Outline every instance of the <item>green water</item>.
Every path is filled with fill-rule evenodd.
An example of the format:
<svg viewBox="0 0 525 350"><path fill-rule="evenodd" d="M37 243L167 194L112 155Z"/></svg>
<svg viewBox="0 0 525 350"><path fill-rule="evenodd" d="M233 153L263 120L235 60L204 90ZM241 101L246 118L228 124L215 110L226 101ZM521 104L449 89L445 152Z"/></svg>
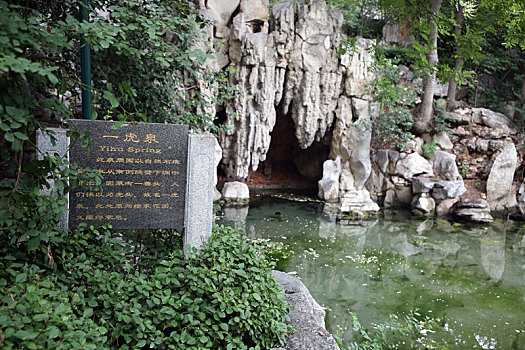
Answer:
<svg viewBox="0 0 525 350"><path fill-rule="evenodd" d="M489 225L459 225L443 220L427 220L411 217L409 213L385 213L376 219L359 223L353 222L343 225L335 222L333 217L324 213L322 204L302 203L271 198L263 198L252 203L249 209L223 209L224 215L221 222L244 230L250 239L268 239L286 244L294 254L278 268L300 277L314 297L327 311L326 323L328 331L335 332L338 325L346 329L345 336L346 341L352 340L350 311L355 312L364 326L387 321L390 314L403 314L417 308L421 314L440 318L443 328L432 336L450 349L525 349L525 229L523 223L499 222Z"/></svg>

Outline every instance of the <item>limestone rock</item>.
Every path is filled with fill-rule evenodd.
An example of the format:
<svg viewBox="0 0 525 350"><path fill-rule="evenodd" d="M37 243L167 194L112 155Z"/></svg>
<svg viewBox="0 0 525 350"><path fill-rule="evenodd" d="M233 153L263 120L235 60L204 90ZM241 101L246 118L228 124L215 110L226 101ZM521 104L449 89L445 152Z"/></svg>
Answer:
<svg viewBox="0 0 525 350"><path fill-rule="evenodd" d="M345 92L347 96L352 97L364 98L369 95L367 87L369 83L371 83L375 76L370 69L373 63L372 52L374 44L373 40L357 37L355 44L355 50L351 55L347 53L341 57L341 64L346 68L345 83Z"/></svg>
<svg viewBox="0 0 525 350"><path fill-rule="evenodd" d="M247 203L249 200L249 190L248 186L244 183L236 181L230 182L225 183L223 189L222 194L224 199L228 202L236 204L237 203Z"/></svg>
<svg viewBox="0 0 525 350"><path fill-rule="evenodd" d="M271 16L268 16L268 1L263 0L223 2L211 0L207 3L207 10L216 21L215 40L220 41L229 36L227 46L217 50L217 66L229 64L237 69L230 77L230 83L238 89L226 111L225 124L232 127L220 132L219 139L224 152L221 166L228 181L248 181L249 169L256 170L266 158L277 116L291 117L295 126L295 137L300 148L306 149L316 142L330 143L329 131L334 130L330 158L334 159L339 155L352 176L345 172L345 185L361 190L370 174L371 166L369 156L371 131L363 128L370 119L368 101L355 98L368 98L366 86L374 77L369 68L373 61L370 51L375 41L361 38L356 39L356 53L342 57L336 56L341 40L342 14L327 7L323 0L314 0L307 3L278 2L272 6ZM238 7L238 13L232 17Z"/></svg>
<svg viewBox="0 0 525 350"><path fill-rule="evenodd" d="M347 191L343 196L341 202L341 212L347 213L352 212L376 212L380 210L379 206L375 202L371 200L369 192L365 189L361 190L355 190Z"/></svg>
<svg viewBox="0 0 525 350"><path fill-rule="evenodd" d="M435 207L435 200L427 193L423 193L414 198L414 200L412 204L412 207L417 210L425 214L428 214L434 211Z"/></svg>
<svg viewBox="0 0 525 350"><path fill-rule="evenodd" d="M458 204L458 208L455 214L458 217L467 220L475 222L484 223L489 223L493 221L493 218L490 212L489 204L484 200L466 200L461 200Z"/></svg>
<svg viewBox="0 0 525 350"><path fill-rule="evenodd" d="M440 83L440 82L436 80L434 86L434 95L437 97L447 97L448 93L448 88L449 84L448 82L444 83Z"/></svg>
<svg viewBox="0 0 525 350"><path fill-rule="evenodd" d="M432 179L424 177L413 177L412 180L412 190L414 194L429 193L433 188L437 181L437 180Z"/></svg>
<svg viewBox="0 0 525 350"><path fill-rule="evenodd" d="M433 141L443 150L451 150L454 146L449 137L447 133L442 133L440 134L435 134L433 137Z"/></svg>
<svg viewBox="0 0 525 350"><path fill-rule="evenodd" d="M518 131L512 126L512 121L503 114L496 112L483 108L473 108L472 113L473 119L481 119L482 123L487 126L492 128L504 130L507 133L515 134Z"/></svg>
<svg viewBox="0 0 525 350"><path fill-rule="evenodd" d="M467 191L465 186L463 180L458 180L454 181L437 181L434 186L432 190L432 197L439 200L458 198Z"/></svg>
<svg viewBox="0 0 525 350"><path fill-rule="evenodd" d="M434 174L431 164L427 160L417 153L412 153L404 158L398 161L396 167L395 172L400 175L409 180L416 176L433 176Z"/></svg>
<svg viewBox="0 0 525 350"><path fill-rule="evenodd" d="M240 9L243 14L244 14L246 22L253 22L257 21L260 22L264 22L268 21L269 17L269 2L264 0L241 0ZM227 0L222 2L228 2Z"/></svg>
<svg viewBox="0 0 525 350"><path fill-rule="evenodd" d="M487 182L487 200L492 211L503 211L508 209L517 205L515 194L513 192L513 188L512 184L517 163L517 153L515 145L510 142L496 158L489 174Z"/></svg>
<svg viewBox="0 0 525 350"><path fill-rule="evenodd" d="M410 206L413 199L413 194L411 190L411 187L407 186L396 186L394 190L395 192L395 197L394 206L397 207L408 207Z"/></svg>
<svg viewBox="0 0 525 350"><path fill-rule="evenodd" d="M459 202L460 198L459 197L457 198L447 199L439 201L436 206L435 210L436 214L442 216L451 214L453 212L453 208L456 203Z"/></svg>
<svg viewBox="0 0 525 350"><path fill-rule="evenodd" d="M377 166L378 166L382 173L394 173L396 164L400 156L399 152L392 150L385 149L381 149L375 152L374 161Z"/></svg>
<svg viewBox="0 0 525 350"><path fill-rule="evenodd" d="M287 350L338 350L339 348L334 338L325 328L325 312L321 306L317 303L308 290L300 280L283 272L277 271L272 271L272 273L284 291L287 300L291 306L289 314L291 325L297 331L287 338L284 348Z"/></svg>
<svg viewBox="0 0 525 350"><path fill-rule="evenodd" d="M434 153L433 158L433 169L436 176L446 180L453 181L462 179L461 175L460 175L455 161L456 159L456 155L450 153L439 150Z"/></svg>
<svg viewBox="0 0 525 350"><path fill-rule="evenodd" d="M239 5L240 0L230 0L226 1L220 0L207 0L207 7L211 15L214 20L216 25L220 25L225 26L228 22L230 20L231 16Z"/></svg>
<svg viewBox="0 0 525 350"><path fill-rule="evenodd" d="M440 200L458 198L467 191L462 180L450 181L431 179L423 177L414 177L412 180L412 190L414 194L426 193L430 193L434 199Z"/></svg>
<svg viewBox="0 0 525 350"><path fill-rule="evenodd" d="M341 160L338 156L335 160L326 160L323 165L323 178L318 182L319 186L319 198L326 201L338 201L339 197L339 179L341 175L342 171L341 164Z"/></svg>

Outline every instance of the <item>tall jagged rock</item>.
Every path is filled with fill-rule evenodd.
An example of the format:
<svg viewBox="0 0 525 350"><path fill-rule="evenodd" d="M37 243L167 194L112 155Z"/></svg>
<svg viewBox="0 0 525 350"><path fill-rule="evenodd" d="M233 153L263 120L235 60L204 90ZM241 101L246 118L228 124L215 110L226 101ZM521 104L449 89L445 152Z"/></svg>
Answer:
<svg viewBox="0 0 525 350"><path fill-rule="evenodd" d="M231 6L210 5L213 1L207 1L209 16L216 19L215 41L229 34L228 40L215 50L221 56L219 67L224 67L225 58L236 71L230 75L230 81L238 90L226 113L226 124L232 127L220 133L220 142L223 149L222 167L229 181L248 181L250 166L254 171L266 158L277 116L291 116L295 126L294 132L300 149L308 149L315 141L319 141L334 128L337 136L331 147L331 158L341 157L345 169L341 181L342 189L361 189L370 173L369 149L370 145L370 133L366 126L369 120L366 84L373 78L369 69L372 59L369 53L373 41L358 38L352 51L341 56L337 54L341 46L342 36L340 32L343 21L342 13L327 8L325 0L311 0L308 4L284 1L274 4L271 13L268 13L268 1L260 0L253 2L241 0L239 6L232 12L228 21L224 21L223 14L231 10ZM225 28L224 23L229 23L229 27Z"/></svg>

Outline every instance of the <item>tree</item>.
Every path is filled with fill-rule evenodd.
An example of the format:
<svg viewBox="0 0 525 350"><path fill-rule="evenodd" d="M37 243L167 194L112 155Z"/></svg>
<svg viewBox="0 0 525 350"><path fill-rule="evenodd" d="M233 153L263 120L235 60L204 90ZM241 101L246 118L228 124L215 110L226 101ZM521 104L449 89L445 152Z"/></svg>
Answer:
<svg viewBox="0 0 525 350"><path fill-rule="evenodd" d="M415 120L413 128L417 134L427 133L432 124L433 108L433 104L437 72L436 67L438 63L438 33L437 22L439 18L439 13L442 4L442 0L431 0L430 7L430 13L427 13L428 35L428 41L429 49L426 57L428 66L426 73L423 78L423 94L421 104L416 112Z"/></svg>
<svg viewBox="0 0 525 350"><path fill-rule="evenodd" d="M462 63L462 58L459 54L459 52L456 52L455 66L453 71L454 75L450 80L449 83L447 95L447 111L453 111L457 102L455 97L458 83L456 77L459 73L461 69ZM456 46L459 46L459 38L462 32L462 28L464 16L463 12L465 8L460 0L457 4L457 11L455 21L455 26L454 35Z"/></svg>

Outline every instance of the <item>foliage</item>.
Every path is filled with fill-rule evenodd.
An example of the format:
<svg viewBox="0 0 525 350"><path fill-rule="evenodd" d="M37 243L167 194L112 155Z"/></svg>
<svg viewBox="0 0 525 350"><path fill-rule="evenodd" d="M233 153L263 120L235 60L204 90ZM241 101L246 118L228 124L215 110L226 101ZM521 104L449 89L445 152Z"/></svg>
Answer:
<svg viewBox="0 0 525 350"><path fill-rule="evenodd" d="M175 349L196 348L247 349L268 348L283 341L290 328L283 322L287 319L288 308L275 280L270 273L270 267L258 253L257 247L249 243L238 233L228 228L218 227L210 240L202 249L199 256L191 253L186 261L181 250L147 259L155 251L167 252L161 240L159 248L137 249L137 242L127 241L106 229L71 232L56 249L54 267L50 268L47 261L39 259L31 264L21 262L24 257L11 246L2 246L0 285L8 292L2 294L0 301L0 347L5 348L66 348L70 349L99 348L139 348L144 346Z"/></svg>
<svg viewBox="0 0 525 350"><path fill-rule="evenodd" d="M355 333L355 341L345 346L342 342L341 332L334 336L340 347L344 349L366 350L367 349L391 349L400 347L414 349L446 349L446 347L436 343L432 340L427 338L429 333L433 333L439 319L434 319L427 317L422 317L416 310L402 317L395 315L390 315L390 321L381 324L373 325L373 330L369 330L363 327L359 321L355 313L349 312L353 320L352 326Z"/></svg>
<svg viewBox="0 0 525 350"><path fill-rule="evenodd" d="M444 104L437 102L434 105L434 110L432 126L432 132L439 135L444 133L449 132L450 124L446 121L449 117Z"/></svg>
<svg viewBox="0 0 525 350"><path fill-rule="evenodd" d="M429 142L428 142L423 145L423 156L427 158L427 159L431 159L433 156L436 150L436 143L433 141Z"/></svg>
<svg viewBox="0 0 525 350"><path fill-rule="evenodd" d="M377 0L332 0L333 8L339 11L343 14L343 32L350 37L359 36L369 38L378 38L381 34L382 28L385 23L382 19L377 18L378 8Z"/></svg>
<svg viewBox="0 0 525 350"><path fill-rule="evenodd" d="M379 115L373 119L372 124L373 138L382 145L386 145L390 144L400 149L404 148L407 141L413 136L410 132L413 123L413 119L410 110L419 100L416 89L407 84L405 85L400 84L401 76L401 72L395 64L396 62L383 56L381 50L377 50L375 56L373 69L376 77L370 85L370 89L373 96L373 100L379 104Z"/></svg>
<svg viewBox="0 0 525 350"><path fill-rule="evenodd" d="M105 227L99 231L92 227L64 233L58 226L61 215L67 208L65 199L71 188L92 181L97 189L102 179L98 173L84 169L81 173L60 154L40 154L36 147L35 134L39 128L54 140L53 131L46 125L58 125L75 116L80 85L77 57L81 36L87 39L93 51L94 114L106 119L164 121L186 123L197 129L216 130L210 110L211 104L231 97L234 88L227 85L227 72L208 74L201 69L209 55L197 49L198 27L204 24L189 1L91 0L91 22L81 22L76 18L78 3L34 0L7 3L0 0L0 153L3 177L0 187L0 286L3 292L0 298L0 348L138 348L146 346L161 348L262 348L282 341L289 329L284 322L288 309L263 258L257 255L257 249L229 230L220 228L199 257L191 255L186 261L181 250L168 254L180 237L168 231L149 232L147 237L115 234ZM71 142L89 146L88 136L69 131ZM203 91L220 91L205 96Z"/></svg>
<svg viewBox="0 0 525 350"><path fill-rule="evenodd" d="M458 165L458 168L462 177L463 178L465 179L467 175L468 169L468 165L466 164L462 164Z"/></svg>

